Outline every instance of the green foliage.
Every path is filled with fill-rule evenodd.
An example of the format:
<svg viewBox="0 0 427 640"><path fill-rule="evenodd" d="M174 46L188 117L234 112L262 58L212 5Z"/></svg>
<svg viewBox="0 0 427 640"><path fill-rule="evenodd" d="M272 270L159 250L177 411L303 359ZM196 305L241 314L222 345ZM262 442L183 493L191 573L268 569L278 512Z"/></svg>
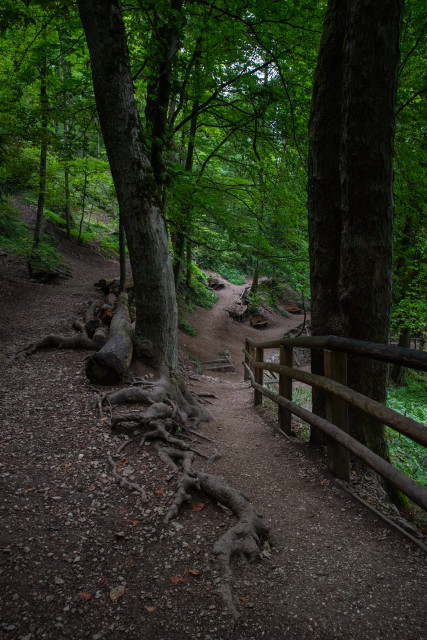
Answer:
<svg viewBox="0 0 427 640"><path fill-rule="evenodd" d="M198 373L203 373L203 366L199 360L194 356L190 355L190 359L193 363L195 366Z"/></svg>
<svg viewBox="0 0 427 640"><path fill-rule="evenodd" d="M0 246L4 249L20 255L29 256L33 254L33 232L25 222L20 217L19 213L10 201L0 201ZM55 245L54 239L51 236L44 234L36 254L47 266L55 266L63 263L62 259Z"/></svg>
<svg viewBox="0 0 427 640"><path fill-rule="evenodd" d="M407 370L405 374L402 386L390 386L388 389L388 395L387 404L393 409L422 423L427 423L427 376L417 373L411 370Z"/></svg>
<svg viewBox="0 0 427 640"><path fill-rule="evenodd" d="M233 266L225 264L219 264L217 270L220 275L228 281L234 284L239 285L245 285L245 275L239 267L240 266Z"/></svg>
<svg viewBox="0 0 427 640"><path fill-rule="evenodd" d="M193 327L186 321L179 321L178 326L179 329L185 333L190 336L197 336L197 330Z"/></svg>
<svg viewBox="0 0 427 640"><path fill-rule="evenodd" d="M427 423L427 376L408 370L405 375L403 386L389 386L387 406L422 423ZM427 487L427 449L388 427L386 433L389 446L391 461L397 468L416 481Z"/></svg>
<svg viewBox="0 0 427 640"><path fill-rule="evenodd" d="M77 240L78 239L81 244L90 243L97 239L97 233L95 230L91 231L84 231L84 229L80 235L78 227L75 225L73 225L70 232L71 237ZM44 214L45 218L61 230L65 232L67 224L65 219L59 215L49 210L45 209Z"/></svg>
<svg viewBox="0 0 427 640"><path fill-rule="evenodd" d="M391 463L397 468L411 478L422 485L427 488L427 451L425 448L399 433L386 427L386 436L388 444Z"/></svg>
<svg viewBox="0 0 427 640"><path fill-rule="evenodd" d="M119 246L119 240L118 233L108 234L101 238L100 249L103 256L110 258L119 255L120 251Z"/></svg>
<svg viewBox="0 0 427 640"><path fill-rule="evenodd" d="M20 218L18 213L10 202L6 200L0 202L0 246L7 251L11 251L20 255L30 255L33 243L33 235L27 224Z"/></svg>
<svg viewBox="0 0 427 640"><path fill-rule="evenodd" d="M177 288L178 297L183 299L187 302L207 309L211 308L218 298L215 294L206 287L207 280L205 275L196 265L192 264L191 269L192 274L191 285L189 286L180 281Z"/></svg>
<svg viewBox="0 0 427 640"><path fill-rule="evenodd" d="M208 269L217 273L231 283L238 285L243 285L247 276L244 269L241 256L237 252L225 251L220 253L210 252L206 249L200 248L197 253L197 260L198 264L201 268Z"/></svg>
<svg viewBox="0 0 427 640"><path fill-rule="evenodd" d="M187 286L183 287L182 292L185 298L189 301L196 305L207 309L212 307L214 303L219 299L213 292L209 290L201 283L196 280L191 286Z"/></svg>
<svg viewBox="0 0 427 640"><path fill-rule="evenodd" d="M293 395L293 402L304 408L311 410L312 396L312 389L304 387L297 386L293 388L292 397Z"/></svg>

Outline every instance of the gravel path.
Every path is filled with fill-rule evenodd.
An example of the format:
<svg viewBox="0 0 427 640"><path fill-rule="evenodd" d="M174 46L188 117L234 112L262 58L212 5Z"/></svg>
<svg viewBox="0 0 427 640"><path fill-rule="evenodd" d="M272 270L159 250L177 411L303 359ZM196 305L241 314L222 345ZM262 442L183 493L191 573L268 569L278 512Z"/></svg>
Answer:
<svg viewBox="0 0 427 640"><path fill-rule="evenodd" d="M128 445L119 461L118 473L144 486L150 501L143 505L136 494L116 482L108 458L123 441L123 436L110 433L108 418L98 416L94 394L84 375L82 352L43 351L22 362L9 357L29 341L51 331L66 332L93 294L93 281L117 273L117 265L64 241L61 248L74 270L73 280L56 285L29 284L23 259L0 257L1 426L2 536L0 557L2 602L0 638L23 640L69 638L153 640L229 640L290 639L355 640L374 639L422 640L426 635L427 611L425 593L427 567L424 553L347 496L331 479L317 455L278 436L266 409L253 410L251 391L239 372L205 377L192 374L188 381L191 391L216 394L209 407L215 420L200 426L200 432L214 439L222 456L213 466L202 460L197 467L224 477L229 483L245 492L270 524L271 538L258 561L252 564L237 558L233 565L233 584L241 617L234 623L219 594L221 576L212 551L216 539L235 521L230 513L200 494L193 497L176 520L165 526L163 519L173 494L174 476L159 461L151 446ZM224 310L229 298L222 298L211 312L203 310L197 313L198 338L181 337L183 356L207 360L227 346L234 362L239 363L245 329L230 320ZM271 317L271 331L283 332L288 326ZM199 440L198 449L209 451L208 441ZM230 287L224 295L235 294Z"/></svg>

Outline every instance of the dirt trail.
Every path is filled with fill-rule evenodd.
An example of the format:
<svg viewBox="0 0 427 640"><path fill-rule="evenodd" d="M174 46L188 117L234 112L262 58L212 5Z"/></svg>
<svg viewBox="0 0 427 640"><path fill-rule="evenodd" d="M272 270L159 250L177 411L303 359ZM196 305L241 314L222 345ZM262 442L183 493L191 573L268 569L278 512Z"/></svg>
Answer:
<svg viewBox="0 0 427 640"><path fill-rule="evenodd" d="M175 522L163 524L175 483L150 447L128 446L121 462L123 472L145 486L150 502L141 506L138 497L115 482L107 455L115 451L124 438L110 433L107 419L98 417L94 394L84 376L81 352L43 351L22 362L9 360L12 353L32 339L51 331L66 331L86 300L93 298L93 281L116 272L118 265L64 242L63 248L76 273L71 281L50 286L29 283L23 259L0 257L2 395L0 399L1 433L2 524L0 557L2 601L0 638L19 640L70 638L100 640L165 640L172 637L178 640L250 640L269 639L374 640L378 638L420 640L426 637L426 559L423 553L337 488L317 458L304 445L292 444L276 434L266 409L253 410L251 391L242 379L241 356L244 335L261 333L232 321L223 309L236 292L228 286L212 311L200 310L191 322L199 330L196 339L181 335L182 349L201 361L215 358L222 347L227 345L238 368L236 374L214 374L216 379L188 379L191 391L215 393L210 406L214 420L199 429L214 440L223 457L213 465L198 461L198 467L224 476L229 483L245 492L271 525L271 545L253 565L236 558L233 585L242 615L235 624L225 609L218 588L221 578L212 550L215 541L234 521L233 517L201 494L193 498ZM280 335L297 320L276 317L263 335ZM124 594L115 599L113 588Z"/></svg>

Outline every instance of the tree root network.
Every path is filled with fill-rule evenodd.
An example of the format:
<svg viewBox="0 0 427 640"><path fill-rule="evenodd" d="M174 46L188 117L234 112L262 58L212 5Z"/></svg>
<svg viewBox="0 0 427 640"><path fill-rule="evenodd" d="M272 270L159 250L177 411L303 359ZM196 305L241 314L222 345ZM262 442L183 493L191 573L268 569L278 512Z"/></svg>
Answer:
<svg viewBox="0 0 427 640"><path fill-rule="evenodd" d="M178 516L181 506L192 499L192 491L202 491L221 507L227 507L235 514L237 521L215 544L213 550L221 569L223 578L220 591L225 605L235 620L240 615L236 607L237 601L233 593L231 561L234 556L244 557L253 562L260 554L263 542L268 538L268 526L244 494L229 485L220 477L197 470L194 466L195 454L212 463L221 456L216 447L210 456L194 448L196 438L214 446L214 440L197 432L192 426L199 421L208 421L213 418L196 396L163 377L158 380L133 379L130 386L108 394L101 394L96 387L90 388L98 393L97 407L102 420L105 407L109 413L112 429L139 433L141 448L149 439L153 444L160 460L177 474L177 483L173 499L164 519L165 525ZM95 314L100 305L100 301L95 301L88 307L84 322L75 321L74 326L78 333L69 337L55 334L49 335L27 346L16 354L15 358L24 358L38 350L55 347L66 348L78 348L109 353L109 341L104 342L104 336L94 339L97 330L107 331ZM130 490L138 495L142 503L147 503L149 499L143 486L129 480L120 473L114 458L120 455L124 448L137 439L128 437L120 446L114 456L108 453L108 461L112 470L112 476L119 485ZM119 303L122 315L115 320L116 330L111 328L113 351L116 351L117 334L122 341L122 331L127 332L129 323L125 296L121 296ZM140 405L130 412L124 411L120 408L127 405ZM129 352L126 348L121 361L127 363ZM90 379L95 382L93 358ZM199 394L199 396L214 397L214 394ZM108 301L109 306L113 305L115 301Z"/></svg>

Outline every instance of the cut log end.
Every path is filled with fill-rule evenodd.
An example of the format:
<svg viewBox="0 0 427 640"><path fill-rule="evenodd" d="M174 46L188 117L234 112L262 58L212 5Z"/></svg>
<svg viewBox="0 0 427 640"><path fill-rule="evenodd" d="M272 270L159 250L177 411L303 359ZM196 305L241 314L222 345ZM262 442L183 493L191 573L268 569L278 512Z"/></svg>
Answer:
<svg viewBox="0 0 427 640"><path fill-rule="evenodd" d="M111 357L108 362L103 361L103 359L98 357L100 352L98 352L88 359L86 365L86 374L91 381L97 384L109 386L113 386L120 383L125 372L125 369L122 362L117 358Z"/></svg>

